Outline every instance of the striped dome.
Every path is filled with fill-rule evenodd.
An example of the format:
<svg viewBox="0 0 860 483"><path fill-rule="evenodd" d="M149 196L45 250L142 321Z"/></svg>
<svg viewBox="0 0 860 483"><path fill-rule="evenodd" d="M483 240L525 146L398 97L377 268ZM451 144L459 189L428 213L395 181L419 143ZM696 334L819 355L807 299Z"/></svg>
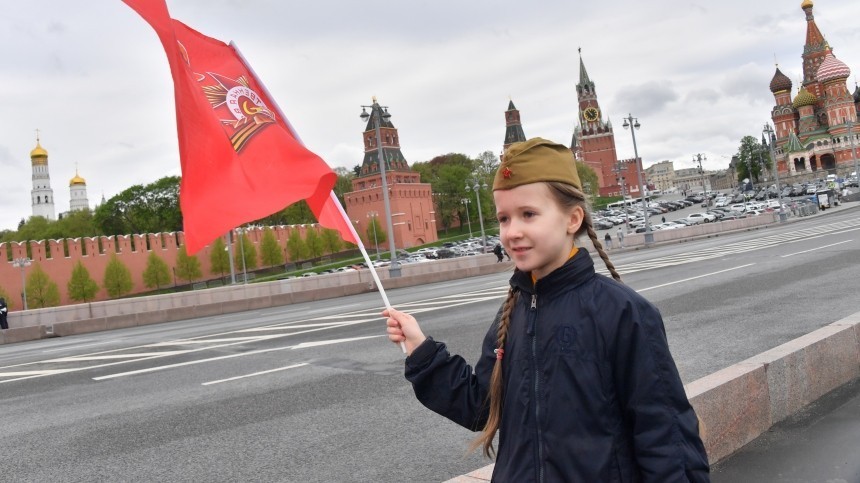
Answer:
<svg viewBox="0 0 860 483"><path fill-rule="evenodd" d="M797 109L804 106L809 106L814 105L817 101L816 96L805 89L806 88L802 86L792 103L793 107Z"/></svg>
<svg viewBox="0 0 860 483"><path fill-rule="evenodd" d="M832 53L828 53L822 62L817 72L817 78L819 82L825 82L838 79L847 79L850 75L850 69L846 64L836 58Z"/></svg>
<svg viewBox="0 0 860 483"><path fill-rule="evenodd" d="M792 86L791 80L777 68L776 71L770 83L770 90L774 93L786 90L790 90Z"/></svg>

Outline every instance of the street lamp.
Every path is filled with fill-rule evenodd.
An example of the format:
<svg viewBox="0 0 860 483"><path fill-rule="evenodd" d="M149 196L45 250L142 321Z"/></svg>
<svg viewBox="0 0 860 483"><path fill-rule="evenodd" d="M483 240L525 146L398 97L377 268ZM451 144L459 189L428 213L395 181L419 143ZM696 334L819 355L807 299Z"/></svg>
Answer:
<svg viewBox="0 0 860 483"><path fill-rule="evenodd" d="M699 153L694 156L693 161L694 163L698 162L699 168L699 172L702 177L702 193L704 201L708 207L710 204L710 198L707 193L706 186L705 173L702 165L702 161L707 159L705 155Z"/></svg>
<svg viewBox="0 0 860 483"><path fill-rule="evenodd" d="M858 172L858 161L856 156L854 140L853 127L854 123L852 119L849 117L846 122L847 122L847 131L850 141L851 149L851 153L854 169L854 175L855 181L860 180L860 172ZM860 186L860 184L857 185Z"/></svg>
<svg viewBox="0 0 860 483"><path fill-rule="evenodd" d="M779 204L779 211L778 209L780 223L787 221L787 216L783 209L782 198L780 186L779 175L778 162L776 158L774 144L775 146L776 138L773 128L766 122L763 128L763 134L770 140L769 147L771 156L774 166L774 172Z"/></svg>
<svg viewBox="0 0 860 483"><path fill-rule="evenodd" d="M478 209L482 243L482 252L484 252L486 248L486 237L484 229L481 204L480 199L480 189L487 189L488 185L485 183L481 184L476 177L476 179L472 181L469 181L465 187L466 191L474 190L476 196ZM473 183L471 187L469 183Z"/></svg>
<svg viewBox="0 0 860 483"><path fill-rule="evenodd" d="M618 162L614 171L618 174L617 181L621 187L622 202L623 204L624 212L625 232L628 233L630 232L629 223L629 218L630 214L627 209L626 180L622 173L624 172L623 166L624 162L622 160L618 160Z"/></svg>
<svg viewBox="0 0 860 483"><path fill-rule="evenodd" d="M641 161L638 155L638 150L634 131L640 128L640 124L637 118L632 117L632 114L628 114L628 117L624 118L623 127L626 129L632 126L631 132L634 149L634 161L637 167L637 173L640 192L644 215L645 225L645 235L644 239L646 244L649 244L653 242L653 235L649 220L649 215L645 192L641 170Z"/></svg>
<svg viewBox="0 0 860 483"><path fill-rule="evenodd" d="M388 106L380 106L374 96L372 105L368 106L362 105L362 112L359 117L365 122L370 118L374 120L378 153L378 164L380 172L386 221L389 238L389 245L391 261L389 268L389 275L392 277L400 277L400 265L397 260L395 242L395 235L393 229L386 171L386 164L382 142L381 133L381 125L382 121L388 121L391 116L388 112ZM371 108L371 115L366 112L367 108Z"/></svg>
<svg viewBox="0 0 860 483"><path fill-rule="evenodd" d="M12 266L21 268L22 292L23 311L28 309L26 293L25 272L26 267L31 265L32 260L28 257L22 257L13 259Z"/></svg>
<svg viewBox="0 0 860 483"><path fill-rule="evenodd" d="M366 216L371 220L370 223L372 228L374 239L374 244L376 248L376 260L379 261L380 257L379 251L379 247L377 239L376 224L375 220L378 216L378 212L374 211L370 211L372 212L368 212Z"/></svg>
<svg viewBox="0 0 860 483"><path fill-rule="evenodd" d="M461 204L463 204L466 206L467 222L469 230L469 237L472 238L471 222L470 221L469 206L470 202L471 202L469 198L465 198L461 200Z"/></svg>
<svg viewBox="0 0 860 483"><path fill-rule="evenodd" d="M246 229L242 227L237 227L236 230L239 235L240 253L241 251L242 260L243 280L243 284L247 284L247 276L245 255L244 248L243 240Z"/></svg>

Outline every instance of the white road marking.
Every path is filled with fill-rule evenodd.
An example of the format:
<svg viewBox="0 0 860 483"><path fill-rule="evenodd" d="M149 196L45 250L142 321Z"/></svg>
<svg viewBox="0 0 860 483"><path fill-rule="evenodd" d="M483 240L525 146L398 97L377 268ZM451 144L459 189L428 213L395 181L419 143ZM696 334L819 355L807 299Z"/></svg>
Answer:
<svg viewBox="0 0 860 483"><path fill-rule="evenodd" d="M103 360L120 359L143 358L148 358L156 356L181 355L190 351L167 351L157 352L137 353L115 354L93 355L72 356L41 361L47 363L66 362L88 361Z"/></svg>
<svg viewBox="0 0 860 483"><path fill-rule="evenodd" d="M240 376L237 376L229 378L202 383L204 386L222 383L250 377L252 377L271 373L301 367L308 365L308 363L300 363L287 366L268 370Z"/></svg>
<svg viewBox="0 0 860 483"><path fill-rule="evenodd" d="M639 289L637 289L637 292L642 292L675 284L710 276L717 274L739 269L747 267L754 265L753 263L731 268L697 276L685 279L667 283L655 286Z"/></svg>
<svg viewBox="0 0 860 483"><path fill-rule="evenodd" d="M792 256L805 253L815 251L824 248L826 248L846 243L853 241L853 239L847 240L840 242L835 243L828 245L821 246L810 249L789 254L784 255L780 256L783 258Z"/></svg>
<svg viewBox="0 0 860 483"><path fill-rule="evenodd" d="M94 377L92 379L98 381L133 375L159 371L167 369L203 363L235 358L277 351L299 349L321 345L340 343L372 338L385 337L384 335L345 339L339 339L316 344L306 345L309 343L288 346L257 350L248 352L195 360L160 366L156 366L148 368L102 376Z"/></svg>
<svg viewBox="0 0 860 483"><path fill-rule="evenodd" d="M45 375L59 374L61 373L68 372L75 369L60 369L56 370L29 371L4 372L0 372L0 377L21 377L25 378L32 377L37 377Z"/></svg>

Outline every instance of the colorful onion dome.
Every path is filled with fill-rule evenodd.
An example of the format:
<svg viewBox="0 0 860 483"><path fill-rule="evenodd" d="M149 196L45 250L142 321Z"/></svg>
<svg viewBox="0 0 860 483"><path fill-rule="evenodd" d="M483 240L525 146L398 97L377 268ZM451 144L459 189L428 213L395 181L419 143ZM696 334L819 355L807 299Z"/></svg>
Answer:
<svg viewBox="0 0 860 483"><path fill-rule="evenodd" d="M774 93L786 90L790 90L792 87L792 82L786 75L782 73L778 67L770 83L770 90Z"/></svg>
<svg viewBox="0 0 860 483"><path fill-rule="evenodd" d="M792 104L795 109L805 106L809 106L814 105L817 101L816 96L808 91L805 87L801 87L801 88L796 96L793 101Z"/></svg>
<svg viewBox="0 0 860 483"><path fill-rule="evenodd" d="M819 82L826 82L831 80L846 79L850 76L850 69L845 63L837 59L832 53L828 53L825 57L818 69L817 74L817 78Z"/></svg>

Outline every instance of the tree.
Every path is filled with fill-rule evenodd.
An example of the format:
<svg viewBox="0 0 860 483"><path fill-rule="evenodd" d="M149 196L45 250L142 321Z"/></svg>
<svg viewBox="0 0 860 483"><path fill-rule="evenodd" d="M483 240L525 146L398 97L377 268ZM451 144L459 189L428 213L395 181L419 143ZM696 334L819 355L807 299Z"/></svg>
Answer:
<svg viewBox="0 0 860 483"><path fill-rule="evenodd" d="M738 160L740 161L736 168L738 175L738 183L742 182L746 178L753 180L759 181L763 172L763 168L770 169L772 165L769 150L762 146L756 138L752 136L744 136L741 141L737 155Z"/></svg>
<svg viewBox="0 0 860 483"><path fill-rule="evenodd" d="M213 274L218 273L223 277L230 267L229 253L228 253L226 245L222 237L218 237L213 243L210 253L210 269Z"/></svg>
<svg viewBox="0 0 860 483"><path fill-rule="evenodd" d="M0 298L2 298L6 300L8 310L12 310L13 306L13 299L10 298L8 294L3 288L4 287L0 286Z"/></svg>
<svg viewBox="0 0 860 483"><path fill-rule="evenodd" d="M234 261L237 267L243 267L247 270L254 270L257 266L257 253L255 248L246 233L240 235L242 238L241 242L233 247L238 250L235 250ZM244 260L243 257L243 250L244 252Z"/></svg>
<svg viewBox="0 0 860 483"><path fill-rule="evenodd" d="M369 245L372 240L376 246L382 246L387 240L387 236L380 223L378 215L370 218L365 234Z"/></svg>
<svg viewBox="0 0 860 483"><path fill-rule="evenodd" d="M264 229L261 245L261 256L263 265L271 267L276 265L280 265L284 263L284 255L272 229L268 227Z"/></svg>
<svg viewBox="0 0 860 483"><path fill-rule="evenodd" d="M168 176L147 185L135 185L119 193L97 208L94 217L94 222L105 235L118 235L134 233L152 233L180 231L182 227L182 217L179 205L179 188L180 178L176 176Z"/></svg>
<svg viewBox="0 0 860 483"><path fill-rule="evenodd" d="M199 261L195 255L188 255L185 247L183 244L178 250L176 262L176 276L181 279L187 280L189 284L194 280L199 279L202 275L202 273Z"/></svg>
<svg viewBox="0 0 860 483"><path fill-rule="evenodd" d="M599 196L599 184L598 177L595 171L585 163L576 160L576 168L584 191L594 197Z"/></svg>
<svg viewBox="0 0 860 483"><path fill-rule="evenodd" d="M335 253L340 252L343 247L343 241L338 231L331 229L323 229L321 235L322 242L325 252L332 254Z"/></svg>
<svg viewBox="0 0 860 483"><path fill-rule="evenodd" d="M103 285L110 298L117 298L122 296L131 292L133 285L130 271L114 254L107 265L104 276Z"/></svg>
<svg viewBox="0 0 860 483"><path fill-rule="evenodd" d="M148 257L147 261L147 265L143 273L143 280L146 287L160 289L160 287L169 285L170 281L170 271L166 262L154 252L151 252Z"/></svg>
<svg viewBox="0 0 860 483"><path fill-rule="evenodd" d="M307 229L306 235L305 242L307 246L309 255L313 258L320 257L323 253L323 243L318 231L313 228Z"/></svg>
<svg viewBox="0 0 860 483"><path fill-rule="evenodd" d="M39 263L34 264L26 283L27 301L28 309L51 307L59 305L60 298L57 284L51 280L47 273L41 267Z"/></svg>
<svg viewBox="0 0 860 483"><path fill-rule="evenodd" d="M294 262L308 258L308 249L306 244L302 237L298 228L294 227L290 231L288 240L287 241L287 248L290 260Z"/></svg>
<svg viewBox="0 0 860 483"><path fill-rule="evenodd" d="M97 283L92 279L88 270L84 266L79 260L74 267L67 285L67 288L70 299L86 303L94 299L99 287Z"/></svg>

